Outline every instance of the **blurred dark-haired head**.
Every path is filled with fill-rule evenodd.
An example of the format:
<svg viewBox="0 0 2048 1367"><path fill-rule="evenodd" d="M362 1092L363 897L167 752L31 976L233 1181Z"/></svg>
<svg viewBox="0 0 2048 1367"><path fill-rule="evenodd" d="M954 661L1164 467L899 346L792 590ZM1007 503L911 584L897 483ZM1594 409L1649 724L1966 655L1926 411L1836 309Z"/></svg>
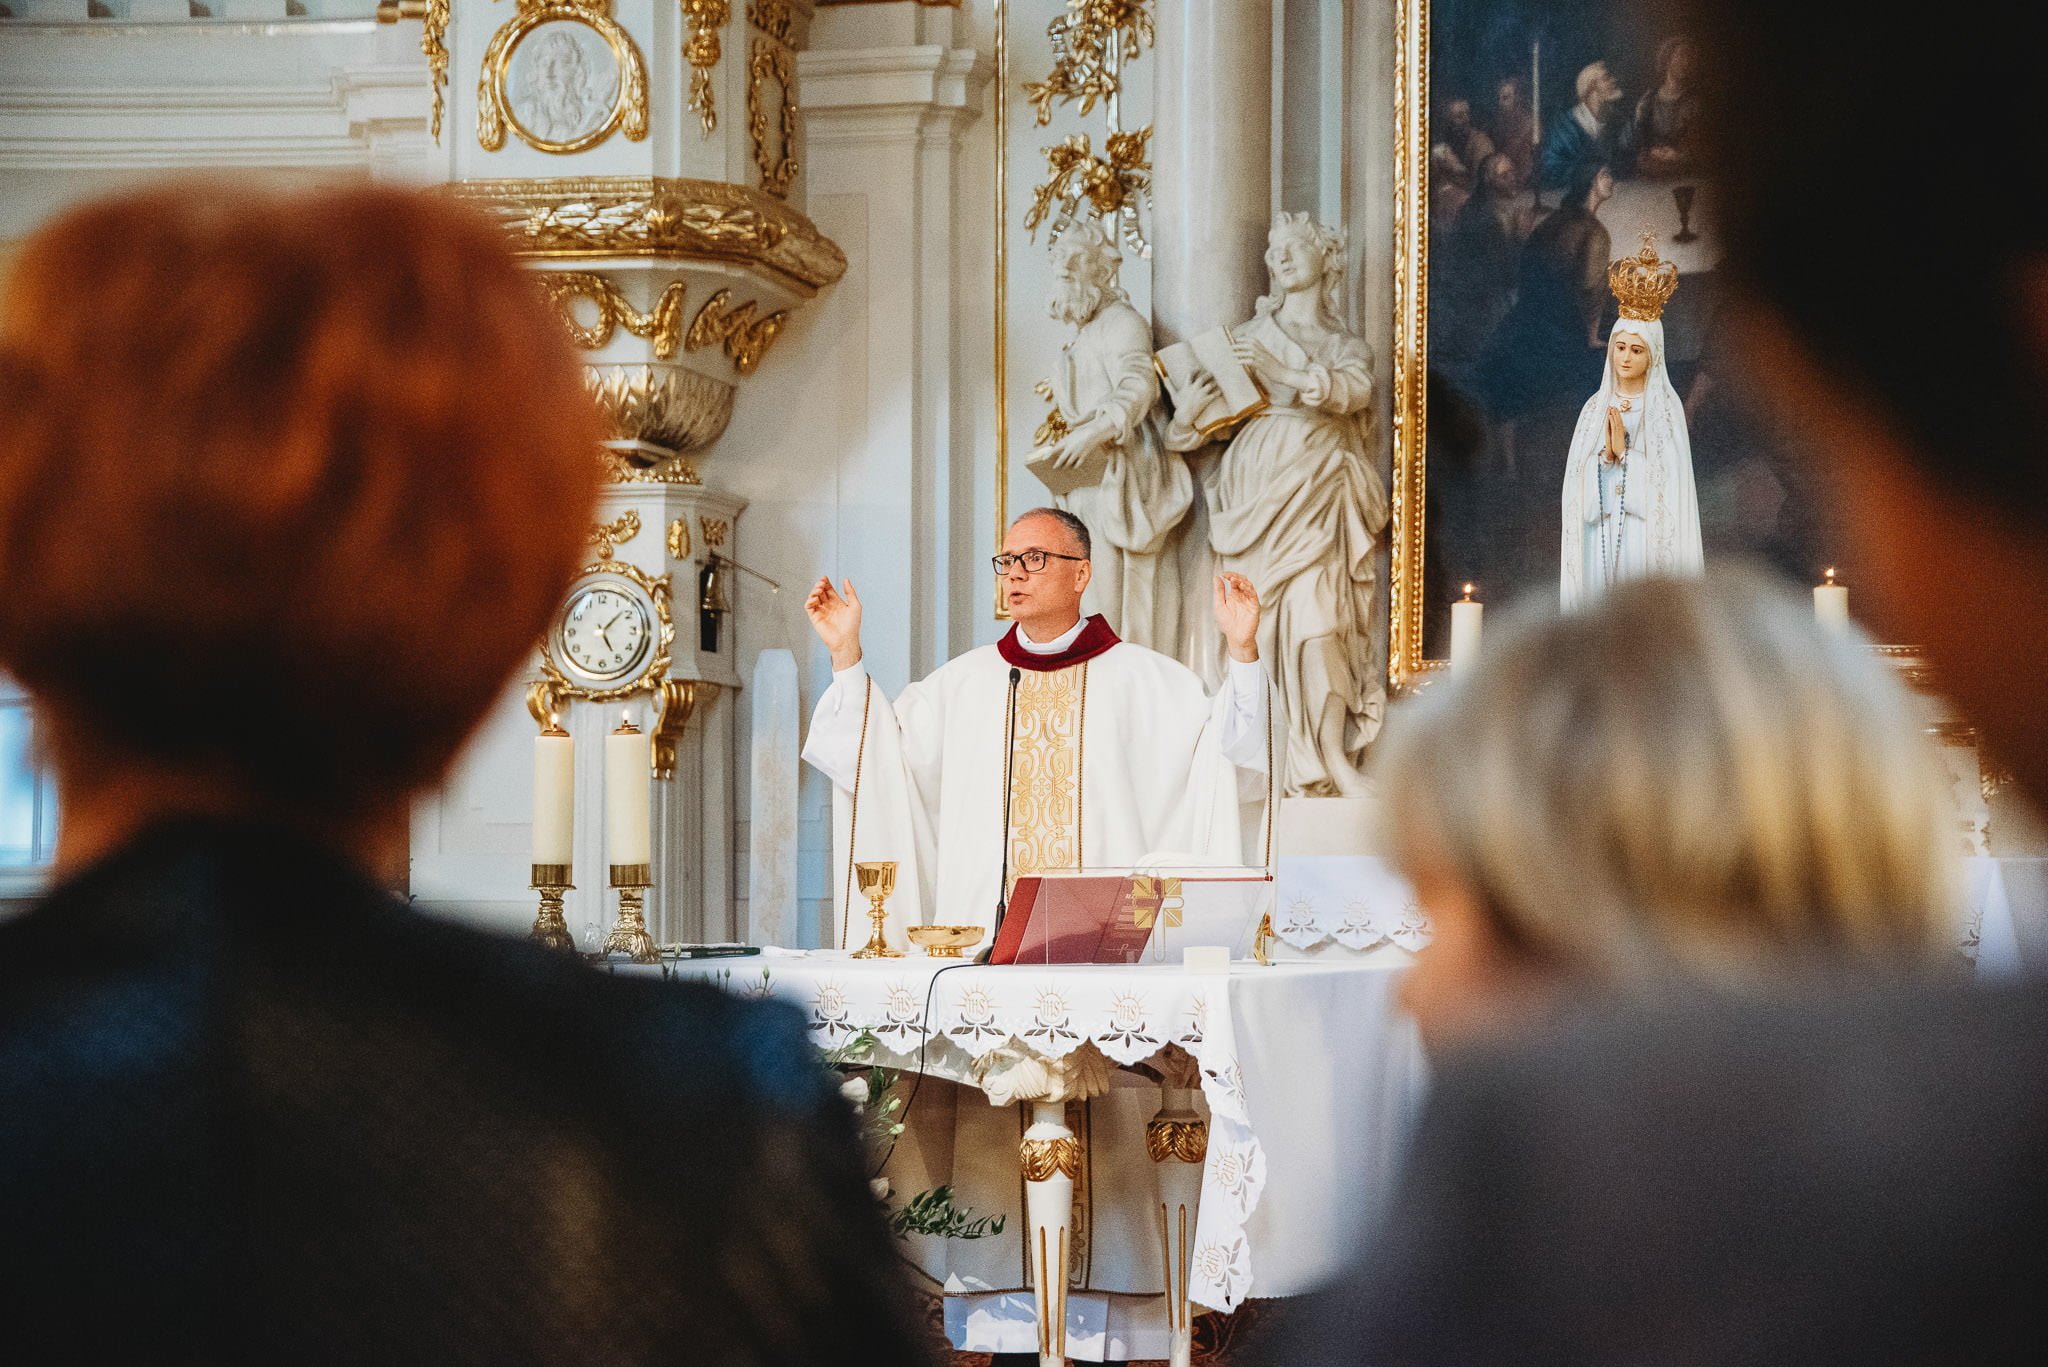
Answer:
<svg viewBox="0 0 2048 1367"><path fill-rule="evenodd" d="M1927 647L1948 687L2038 797L2048 795L2048 503L2048 162L2013 150L2041 120L2036 44L2019 39L2011 6L1965 2L1917 20L1838 0L1695 0L1706 145L1728 269L1747 305L1751 357L1781 420L1840 474L1850 552L1867 573L1858 600L1884 637Z"/></svg>
<svg viewBox="0 0 2048 1367"><path fill-rule="evenodd" d="M0 665L30 688L49 723L60 782L87 785L130 771L171 778L196 809L256 813L317 828L379 818L437 776L537 638L575 559L596 493L599 426L566 339L492 225L432 193L361 185L304 189L244 181L182 181L89 204L54 220L24 243L0 298Z"/></svg>

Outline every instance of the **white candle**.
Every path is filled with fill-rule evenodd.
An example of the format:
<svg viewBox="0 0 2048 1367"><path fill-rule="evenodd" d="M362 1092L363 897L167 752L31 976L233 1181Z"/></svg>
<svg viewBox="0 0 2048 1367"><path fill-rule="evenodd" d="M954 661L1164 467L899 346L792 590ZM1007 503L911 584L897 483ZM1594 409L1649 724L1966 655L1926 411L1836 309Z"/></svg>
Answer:
<svg viewBox="0 0 2048 1367"><path fill-rule="evenodd" d="M1464 670L1478 661L1482 635L1483 604L1471 598L1475 586L1469 583L1464 585L1464 598L1451 604L1451 638L1450 663L1453 670Z"/></svg>
<svg viewBox="0 0 2048 1367"><path fill-rule="evenodd" d="M548 727L534 741L534 777L532 842L532 862L537 865L568 866L573 863L574 745L572 737L551 720Z"/></svg>
<svg viewBox="0 0 2048 1367"><path fill-rule="evenodd" d="M605 779L606 803L605 824L607 859L610 865L644 865L650 863L651 835L650 802L651 754L649 738L625 719L605 740Z"/></svg>
<svg viewBox="0 0 2048 1367"><path fill-rule="evenodd" d="M1845 585L1835 583L1835 569L1831 566L1826 572L1825 582L1814 587L1813 592L1815 616L1820 622L1835 625L1846 625L1850 620L1848 608L1848 591Z"/></svg>

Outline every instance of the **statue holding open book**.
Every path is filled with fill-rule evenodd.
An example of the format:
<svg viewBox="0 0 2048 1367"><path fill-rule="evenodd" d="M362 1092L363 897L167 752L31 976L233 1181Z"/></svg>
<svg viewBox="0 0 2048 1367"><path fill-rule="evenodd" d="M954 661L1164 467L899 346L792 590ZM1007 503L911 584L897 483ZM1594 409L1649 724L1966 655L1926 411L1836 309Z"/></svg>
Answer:
<svg viewBox="0 0 2048 1367"><path fill-rule="evenodd" d="M1388 493L1365 436L1374 361L1365 340L1345 327L1340 316L1346 249L1344 235L1301 214L1281 214L1273 224L1265 257L1273 285L1249 321L1162 351L1158 361L1176 410L1164 441L1174 451L1193 451L1212 439L1228 442L1205 486L1211 544L1219 571L1244 575L1266 605L1258 640L1287 717L1286 794L1351 797L1367 791L1361 764L1382 720L1386 690L1372 645L1377 554L1389 522Z"/></svg>
<svg viewBox="0 0 2048 1367"><path fill-rule="evenodd" d="M1179 654L1182 607L1180 585L1170 552L1172 535L1191 508L1193 487L1185 460L1164 447L1150 326L1117 286L1121 256L1097 224L1086 221L1063 235L1051 250L1057 288L1048 312L1075 328L1054 373L1041 388L1053 401L1066 430L1053 425L1025 463L1052 493L1055 505L1085 522L1095 542L1085 609L1102 615L1120 638L1171 655Z"/></svg>

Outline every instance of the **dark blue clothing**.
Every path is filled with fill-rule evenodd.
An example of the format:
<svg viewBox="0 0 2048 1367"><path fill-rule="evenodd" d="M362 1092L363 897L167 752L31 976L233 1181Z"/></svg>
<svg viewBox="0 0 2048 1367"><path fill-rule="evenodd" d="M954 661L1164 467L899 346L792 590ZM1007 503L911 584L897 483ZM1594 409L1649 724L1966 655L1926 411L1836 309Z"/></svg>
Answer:
<svg viewBox="0 0 2048 1367"><path fill-rule="evenodd" d="M600 975L561 955L417 916L322 849L274 831L188 824L161 828L71 880L0 932L0 1283L9 1361L119 1361L811 1364L927 1360L898 1257L868 1190L853 1121L793 1011L700 988Z"/></svg>

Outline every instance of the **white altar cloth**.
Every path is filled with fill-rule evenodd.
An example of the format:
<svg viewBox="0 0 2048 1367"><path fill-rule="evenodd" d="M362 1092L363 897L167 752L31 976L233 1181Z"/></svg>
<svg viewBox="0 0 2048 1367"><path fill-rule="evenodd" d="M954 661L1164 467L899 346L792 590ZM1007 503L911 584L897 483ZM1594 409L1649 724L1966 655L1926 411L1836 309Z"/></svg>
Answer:
<svg viewBox="0 0 2048 1367"><path fill-rule="evenodd" d="M1190 1286L1194 1302L1227 1312L1247 1297L1299 1295L1328 1282L1344 1267L1369 1206L1391 1182L1402 1137L1421 1094L1425 1070L1413 1026L1394 1003L1402 962L1234 964L1227 974L1195 975L1176 965L981 966L923 958L859 962L841 951L766 951L762 956L613 970L705 979L735 993L786 1000L803 1012L820 1046L839 1045L865 1029L882 1042L881 1062L974 1086L973 1061L1008 1045L1058 1060L1088 1042L1116 1065L1138 1064L1176 1043L1196 1060L1211 1121Z"/></svg>
<svg viewBox="0 0 2048 1367"><path fill-rule="evenodd" d="M1273 930L1279 940L1297 949L1307 950L1330 939L1350 950L1361 950L1389 941L1413 953L1429 941L1431 925L1412 889L1385 858L1368 855L1284 855L1278 860Z"/></svg>

